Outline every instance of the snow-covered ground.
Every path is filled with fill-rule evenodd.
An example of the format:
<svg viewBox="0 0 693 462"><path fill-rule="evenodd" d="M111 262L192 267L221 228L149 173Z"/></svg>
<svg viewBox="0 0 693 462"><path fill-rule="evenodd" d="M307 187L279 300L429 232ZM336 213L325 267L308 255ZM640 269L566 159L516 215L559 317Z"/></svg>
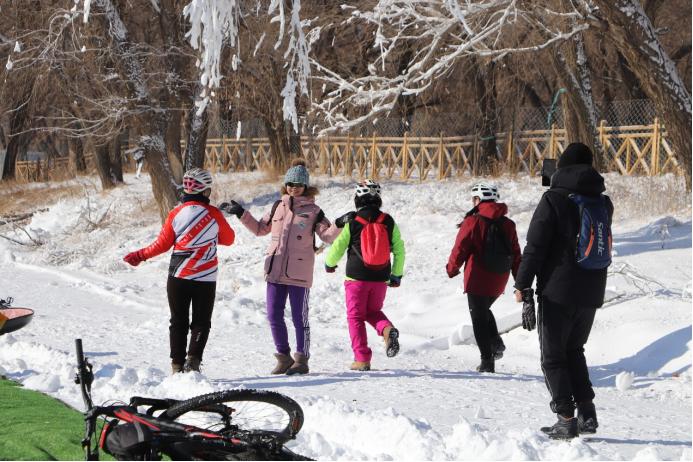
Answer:
<svg viewBox="0 0 693 462"><path fill-rule="evenodd" d="M183 398L215 390L239 387L275 390L296 398L304 408L307 423L292 447L304 455L321 459L656 459L691 460L691 199L673 177L650 179L607 176L607 187L616 205L615 248L617 253L608 284L607 305L598 312L586 353L595 390L600 427L596 436L558 443L543 436L537 429L554 421L540 368L537 334L516 328L504 335L507 353L496 365L497 374L477 374L473 368L479 363L460 277L450 280L443 270L457 230L455 225L471 205L467 193L472 179L417 183L384 182L384 209L397 219L408 250L402 288L388 290L385 311L401 331L402 352L393 359L386 358L379 338L369 329L375 371L362 373L347 370L352 358L347 330L342 280L344 261L334 276L322 272L324 253L317 257L315 283L311 293L311 374L301 377L271 376L273 346L264 312L263 252L269 238L255 238L231 216L230 221L237 234L236 244L219 250L221 270L210 337L201 374L169 375L167 306L165 288L168 257L163 255L134 268L122 263L122 255L154 240L160 227L147 178L126 177L128 185L102 194L86 183L83 195L76 194L35 215L25 229L45 244L39 247L21 246L0 238L0 298L14 296L14 305L35 308L35 319L26 329L0 337L0 373L82 409L78 388L73 382L73 339L81 337L96 367L95 400L127 399L132 395ZM255 174L218 174L213 203L232 198L242 201L258 217L276 200L277 185ZM534 208L543 190L537 177L501 178L501 192L523 240ZM332 219L352 208L351 181L318 177L318 203ZM518 324L520 311L509 288L493 307L501 329ZM5 226L0 233L26 242L28 236Z"/></svg>

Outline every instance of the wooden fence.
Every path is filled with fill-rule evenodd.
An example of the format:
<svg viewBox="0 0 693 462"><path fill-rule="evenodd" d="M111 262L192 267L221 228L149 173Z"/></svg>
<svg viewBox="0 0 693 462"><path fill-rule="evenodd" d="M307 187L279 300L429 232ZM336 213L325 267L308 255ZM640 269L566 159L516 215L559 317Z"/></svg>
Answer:
<svg viewBox="0 0 693 462"><path fill-rule="evenodd" d="M479 139L473 136L453 137L410 137L406 133L404 137L358 137L344 136L302 140L301 146L303 154L312 169L332 176L412 179L443 178L465 174L476 175L481 148ZM607 170L619 172L624 175L657 175L670 172L680 174L680 169L660 123L656 119L652 125L608 127L602 122L599 127L599 139L606 152L604 157L608 160ZM526 172L536 174L545 158L556 159L565 147L565 130L554 127L549 130L537 130L512 133L501 133L496 136L497 150L493 168L497 172ZM269 139L264 138L240 139L208 139L205 166L213 171L247 171L271 167L272 155Z"/></svg>
<svg viewBox="0 0 693 462"><path fill-rule="evenodd" d="M466 174L477 175L481 150L479 138L474 136L448 137L410 137L406 133L404 137L357 137L345 136L302 139L301 146L303 154L314 171L333 176L384 178L397 178L403 180L435 178L439 179ZM681 172L661 125L657 119L652 125L609 127L602 122L599 127L599 139L606 152L604 158L608 159L607 170L619 172L624 175L657 175L671 172L677 174ZM492 169L498 173L528 172L536 175L544 158L556 159L565 146L565 130L554 127L550 129L496 134L497 150ZM272 152L268 138L248 138L240 139L221 138L207 140L205 166L213 171L249 171L269 168L272 163ZM17 178L27 180L51 179L67 168L67 159L54 159L52 164L39 162L17 162ZM93 158L88 156L90 168L93 168Z"/></svg>

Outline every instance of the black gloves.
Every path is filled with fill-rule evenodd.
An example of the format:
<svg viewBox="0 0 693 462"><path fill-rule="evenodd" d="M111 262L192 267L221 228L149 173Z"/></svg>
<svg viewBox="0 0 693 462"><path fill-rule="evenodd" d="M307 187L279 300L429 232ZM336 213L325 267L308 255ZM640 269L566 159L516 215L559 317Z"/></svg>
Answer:
<svg viewBox="0 0 693 462"><path fill-rule="evenodd" d="M388 282L388 286L394 288L400 287L402 276L396 276L392 274L391 274Z"/></svg>
<svg viewBox="0 0 693 462"><path fill-rule="evenodd" d="M331 267L327 265L325 265L325 271L328 273L334 273L336 270L337 266Z"/></svg>
<svg viewBox="0 0 693 462"><path fill-rule="evenodd" d="M534 299L534 291L530 288L521 290L522 296L523 307L522 312L522 326L525 330L532 331L536 326L535 304Z"/></svg>
<svg viewBox="0 0 693 462"><path fill-rule="evenodd" d="M354 219L356 215L356 212L352 211L351 211L339 217L335 220L335 225L339 228L343 228L346 224Z"/></svg>
<svg viewBox="0 0 693 462"><path fill-rule="evenodd" d="M218 206L219 209L229 214L236 215L240 219L243 214L245 210L240 204L233 200L232 199L230 203L226 202L223 203Z"/></svg>

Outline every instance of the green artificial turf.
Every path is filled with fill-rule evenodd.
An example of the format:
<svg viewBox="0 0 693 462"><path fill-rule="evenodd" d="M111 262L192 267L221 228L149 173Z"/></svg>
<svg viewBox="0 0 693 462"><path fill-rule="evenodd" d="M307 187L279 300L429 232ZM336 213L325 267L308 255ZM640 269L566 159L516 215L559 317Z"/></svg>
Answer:
<svg viewBox="0 0 693 462"><path fill-rule="evenodd" d="M84 456L80 442L84 434L84 424L83 415L58 400L37 392L25 389L15 382L0 379L0 460L83 460ZM102 459L113 460L108 457L101 453Z"/></svg>

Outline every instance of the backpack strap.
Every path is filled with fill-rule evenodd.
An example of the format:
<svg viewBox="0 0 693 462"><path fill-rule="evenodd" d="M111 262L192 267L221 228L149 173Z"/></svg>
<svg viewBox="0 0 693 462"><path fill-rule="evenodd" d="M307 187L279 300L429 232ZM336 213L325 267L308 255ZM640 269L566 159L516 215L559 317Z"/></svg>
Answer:
<svg viewBox="0 0 693 462"><path fill-rule="evenodd" d="M370 222L366 220L366 219L358 215L356 215L355 220L356 221L360 223L365 226L366 225Z"/></svg>
<svg viewBox="0 0 693 462"><path fill-rule="evenodd" d="M382 212L380 214L372 223L383 224L388 215ZM357 221L363 225L365 226L366 225L371 222L362 217L357 215L354 220Z"/></svg>
<svg viewBox="0 0 693 462"><path fill-rule="evenodd" d="M267 224L271 224L270 223L272 220L277 208L282 201L281 202L281 199L276 201L275 202L272 207L268 220Z"/></svg>

